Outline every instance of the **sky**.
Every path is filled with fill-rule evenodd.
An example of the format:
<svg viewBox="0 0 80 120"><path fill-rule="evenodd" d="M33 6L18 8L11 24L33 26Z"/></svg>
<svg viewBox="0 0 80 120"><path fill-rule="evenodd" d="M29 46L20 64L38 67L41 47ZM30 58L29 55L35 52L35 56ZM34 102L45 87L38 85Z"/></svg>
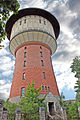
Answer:
<svg viewBox="0 0 80 120"><path fill-rule="evenodd" d="M62 91L65 97L65 100L71 99L75 99L75 92L74 88L77 78L73 77L76 75L73 73L72 74L70 67L73 60L76 56L80 56L80 0L19 0L20 5L20 9L31 7L41 8L48 11L56 17L60 25L60 34L57 40L57 49L55 53L52 57L52 61L53 67L55 74L57 83L59 90L60 94ZM0 98L5 100L9 97L11 84L12 82L14 68L15 60L14 55L13 57L9 50L9 42L7 38L6 39L6 40L1 43L1 44L5 46L1 51L0 49Z"/></svg>

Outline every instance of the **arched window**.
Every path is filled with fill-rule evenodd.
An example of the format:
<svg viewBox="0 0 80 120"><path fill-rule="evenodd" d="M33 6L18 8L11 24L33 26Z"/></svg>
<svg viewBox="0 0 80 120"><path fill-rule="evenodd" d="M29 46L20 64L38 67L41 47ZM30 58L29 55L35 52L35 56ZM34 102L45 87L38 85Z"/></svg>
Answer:
<svg viewBox="0 0 80 120"><path fill-rule="evenodd" d="M25 92L25 87L21 88L21 96L24 96Z"/></svg>
<svg viewBox="0 0 80 120"><path fill-rule="evenodd" d="M42 91L44 91L44 86L42 86Z"/></svg>
<svg viewBox="0 0 80 120"><path fill-rule="evenodd" d="M26 23L26 19L24 19L24 23Z"/></svg>
<svg viewBox="0 0 80 120"><path fill-rule="evenodd" d="M26 52L24 52L24 57L26 57Z"/></svg>
<svg viewBox="0 0 80 120"><path fill-rule="evenodd" d="M46 79L45 76L45 72L43 72L43 78Z"/></svg>
<svg viewBox="0 0 80 120"><path fill-rule="evenodd" d="M24 67L26 67L26 61L24 61Z"/></svg>
<svg viewBox="0 0 80 120"><path fill-rule="evenodd" d="M47 91L47 86L45 86L45 91Z"/></svg>
<svg viewBox="0 0 80 120"><path fill-rule="evenodd" d="M23 80L25 80L25 71L23 74Z"/></svg>
<svg viewBox="0 0 80 120"><path fill-rule="evenodd" d="M20 26L22 23L22 21L20 21Z"/></svg>
<svg viewBox="0 0 80 120"><path fill-rule="evenodd" d="M44 66L43 60L41 60L41 65Z"/></svg>

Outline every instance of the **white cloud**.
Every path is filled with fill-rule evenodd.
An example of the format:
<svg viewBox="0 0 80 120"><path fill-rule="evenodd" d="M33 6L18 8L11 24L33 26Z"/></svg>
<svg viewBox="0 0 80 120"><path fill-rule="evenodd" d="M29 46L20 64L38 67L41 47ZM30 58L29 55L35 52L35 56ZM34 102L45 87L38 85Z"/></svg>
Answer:
<svg viewBox="0 0 80 120"><path fill-rule="evenodd" d="M8 75L10 75L12 71L11 68L14 67L14 61L12 61L10 57L6 56L4 56L0 58L0 69L3 73L1 74L6 75L10 74ZM10 73L9 74L9 72L10 72Z"/></svg>
<svg viewBox="0 0 80 120"><path fill-rule="evenodd" d="M77 79L73 76L76 75L72 73L70 68L70 64L66 63L61 63L63 64L59 63L56 63L55 65L55 61L53 64L56 78L57 83L58 83L59 90L61 93L61 91L65 86L67 90L68 89L74 89L75 83Z"/></svg>
<svg viewBox="0 0 80 120"><path fill-rule="evenodd" d="M21 10L23 8L34 7L41 8L45 8L46 6L46 2L45 2L42 0L36 0L38 1L34 0L30 1L31 0L22 0L24 1L19 1L19 2L21 5Z"/></svg>
<svg viewBox="0 0 80 120"><path fill-rule="evenodd" d="M4 80L0 80L0 86L4 84L5 84L6 81Z"/></svg>
<svg viewBox="0 0 80 120"><path fill-rule="evenodd" d="M7 76L12 75L10 74L14 72L11 70L9 70L7 71L2 72L3 77L4 76Z"/></svg>
<svg viewBox="0 0 80 120"><path fill-rule="evenodd" d="M9 81L7 84L4 84L0 85L0 99L4 99L5 100L9 97L11 84Z"/></svg>

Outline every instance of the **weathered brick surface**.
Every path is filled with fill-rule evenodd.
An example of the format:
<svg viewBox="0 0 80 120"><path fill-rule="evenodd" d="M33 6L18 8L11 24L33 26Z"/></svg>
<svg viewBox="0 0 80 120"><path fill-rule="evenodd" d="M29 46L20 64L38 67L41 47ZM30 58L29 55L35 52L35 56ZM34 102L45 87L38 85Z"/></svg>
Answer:
<svg viewBox="0 0 80 120"><path fill-rule="evenodd" d="M10 98L18 96L21 96L21 88L24 87L26 88L28 85L28 84L32 82L32 80L34 80L35 86L35 88L38 88L43 85L45 86L45 85L50 87L50 90L54 95L58 95L59 96L58 88L56 83L56 79L55 78L52 66L51 57L51 52L49 48L44 45L44 47L41 43L41 45L37 44L37 42L32 43L34 44L27 44L25 43L23 47L23 45L19 47L18 48L16 52L16 56L15 67L13 78L11 89L10 96ZM44 94L46 94L50 91L45 91L43 93L42 89L40 92ZM25 71L25 80L23 80L23 74ZM44 66L41 65L41 60L43 60L44 64ZM43 72L45 72L45 75L46 79L43 78ZM24 61L26 61L26 67L24 67ZM26 52L26 56L24 59L24 52ZM40 52L42 52L42 57L40 56ZM42 46L42 49L40 49L40 46ZM23 48L28 47L25 49Z"/></svg>

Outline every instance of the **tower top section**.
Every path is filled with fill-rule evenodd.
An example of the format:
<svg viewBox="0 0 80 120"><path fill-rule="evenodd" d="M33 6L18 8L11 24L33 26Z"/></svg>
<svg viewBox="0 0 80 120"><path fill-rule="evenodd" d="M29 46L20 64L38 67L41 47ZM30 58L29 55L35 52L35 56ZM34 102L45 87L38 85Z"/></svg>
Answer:
<svg viewBox="0 0 80 120"><path fill-rule="evenodd" d="M25 8L27 9L23 9L19 11L18 10L18 14L13 14L9 19L7 22L6 27L6 31L8 36L7 36L10 41L11 31L13 26L16 21L23 17L31 15L37 15L42 17L48 20L52 25L53 26L56 39L57 39L58 36L60 31L60 27L58 21L57 20L52 14L45 10L37 8Z"/></svg>
<svg viewBox="0 0 80 120"><path fill-rule="evenodd" d="M9 45L11 53L15 56L15 54L19 47L20 48L25 43L27 44L25 45L29 45L33 43L34 45L37 41L37 44L41 44L49 49L50 49L50 53L53 54L56 50L57 47L56 40L59 34L60 28L59 24L56 18L50 13L44 10L36 8L28 8L20 10L17 14L13 14L9 19L7 22L6 27L7 36L10 41L10 47Z"/></svg>

